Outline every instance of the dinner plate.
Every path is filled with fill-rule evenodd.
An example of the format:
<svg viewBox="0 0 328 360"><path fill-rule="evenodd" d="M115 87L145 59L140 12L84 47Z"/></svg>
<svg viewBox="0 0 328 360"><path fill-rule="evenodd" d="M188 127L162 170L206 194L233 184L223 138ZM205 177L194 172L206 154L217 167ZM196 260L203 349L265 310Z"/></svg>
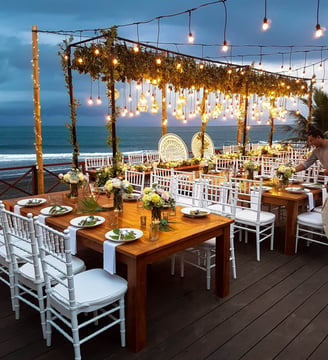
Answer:
<svg viewBox="0 0 328 360"><path fill-rule="evenodd" d="M322 189L323 185L322 184L310 183L302 183L301 185L304 187L315 189Z"/></svg>
<svg viewBox="0 0 328 360"><path fill-rule="evenodd" d="M27 199L24 199L17 201L17 203L19 206L30 207L38 206L46 202L47 200L43 198L31 198Z"/></svg>
<svg viewBox="0 0 328 360"><path fill-rule="evenodd" d="M132 239L124 239L120 238L119 240L117 233L116 235L113 230L110 231L105 234L105 238L112 241L124 243L134 241L138 239L143 236L143 231L139 230L140 229L128 228L119 228L120 232L133 232L135 235L136 236Z"/></svg>
<svg viewBox="0 0 328 360"><path fill-rule="evenodd" d="M186 208L182 208L181 211L185 216L194 218L198 218L207 216L211 212L206 209L197 207L190 207Z"/></svg>
<svg viewBox="0 0 328 360"><path fill-rule="evenodd" d="M100 216L95 216L93 217L97 219L97 222L93 224L84 224L86 225L81 224L81 222L91 217L92 216L82 216L75 218L70 221L70 224L76 227L85 228L87 228L97 226L102 224L105 220L105 218Z"/></svg>
<svg viewBox="0 0 328 360"><path fill-rule="evenodd" d="M258 175L260 176L255 176L255 179L259 179L268 180L272 178L270 175Z"/></svg>
<svg viewBox="0 0 328 360"><path fill-rule="evenodd" d="M298 187L289 187L285 188L286 191L294 193L307 193L311 191L309 189L305 189Z"/></svg>
<svg viewBox="0 0 328 360"><path fill-rule="evenodd" d="M41 209L40 212L42 214L48 216L59 216L64 215L72 211L73 209L72 207L68 206L60 206L59 204L58 208L59 210L62 209L63 211L54 212L50 212L54 205L52 206L46 207Z"/></svg>
<svg viewBox="0 0 328 360"><path fill-rule="evenodd" d="M268 186L262 186L262 191L268 191L272 189L272 187ZM258 186L253 186L252 185L251 190L255 190L255 191L260 189L260 187Z"/></svg>

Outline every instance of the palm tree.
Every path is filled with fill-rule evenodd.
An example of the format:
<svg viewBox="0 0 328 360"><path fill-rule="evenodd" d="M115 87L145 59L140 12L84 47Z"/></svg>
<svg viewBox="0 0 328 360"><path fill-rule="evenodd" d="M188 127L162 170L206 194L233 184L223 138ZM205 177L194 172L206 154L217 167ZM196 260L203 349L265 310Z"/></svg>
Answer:
<svg viewBox="0 0 328 360"><path fill-rule="evenodd" d="M315 88L313 92L312 115L311 124L316 127L322 131L324 135L328 136L328 94L322 90ZM294 111L289 111L289 115L294 121L294 126L288 125L284 125L284 131L293 133L294 137L285 140L292 141L306 141L307 137L307 132L308 122L307 118L298 111ZM306 106L308 106L308 100L305 98L300 98L301 102Z"/></svg>

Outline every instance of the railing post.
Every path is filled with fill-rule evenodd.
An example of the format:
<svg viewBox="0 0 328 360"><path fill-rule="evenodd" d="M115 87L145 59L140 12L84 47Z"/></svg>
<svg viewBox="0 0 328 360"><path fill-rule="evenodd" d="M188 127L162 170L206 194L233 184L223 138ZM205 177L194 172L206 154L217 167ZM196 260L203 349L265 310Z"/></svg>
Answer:
<svg viewBox="0 0 328 360"><path fill-rule="evenodd" d="M38 193L38 174L37 167L36 165L32 165L32 191L33 195L39 194Z"/></svg>

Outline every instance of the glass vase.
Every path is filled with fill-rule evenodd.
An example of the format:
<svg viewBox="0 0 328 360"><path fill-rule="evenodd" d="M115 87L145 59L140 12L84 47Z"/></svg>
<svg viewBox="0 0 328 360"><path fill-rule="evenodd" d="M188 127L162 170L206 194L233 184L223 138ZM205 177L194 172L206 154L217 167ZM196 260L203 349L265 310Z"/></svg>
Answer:
<svg viewBox="0 0 328 360"><path fill-rule="evenodd" d="M119 212L123 212L123 197L121 191L114 191L113 196L113 202L114 210L118 210Z"/></svg>
<svg viewBox="0 0 328 360"><path fill-rule="evenodd" d="M78 183L71 183L70 186L70 191L67 196L72 199L77 199L78 197Z"/></svg>
<svg viewBox="0 0 328 360"><path fill-rule="evenodd" d="M248 169L247 172L247 179L252 180L254 179L254 170L252 169Z"/></svg>
<svg viewBox="0 0 328 360"><path fill-rule="evenodd" d="M152 212L151 217L152 215L152 222L156 222L161 220L161 208L159 207L153 207L151 211Z"/></svg>

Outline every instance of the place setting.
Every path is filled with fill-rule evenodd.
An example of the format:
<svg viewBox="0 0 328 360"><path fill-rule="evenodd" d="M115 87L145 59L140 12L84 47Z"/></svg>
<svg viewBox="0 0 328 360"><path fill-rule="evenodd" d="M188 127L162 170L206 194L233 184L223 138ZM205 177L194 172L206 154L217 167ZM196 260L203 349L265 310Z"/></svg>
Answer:
<svg viewBox="0 0 328 360"><path fill-rule="evenodd" d="M201 218L205 217L210 214L210 213L211 212L204 208L192 207L185 207L187 208L182 208L181 211L182 212L184 216L192 218Z"/></svg>
<svg viewBox="0 0 328 360"><path fill-rule="evenodd" d="M106 233L105 236L106 239L114 242L125 243L137 240L143 236L143 231L133 228L116 228Z"/></svg>
<svg viewBox="0 0 328 360"><path fill-rule="evenodd" d="M22 207L33 207L38 206L45 203L47 200L43 198L28 198L26 199L22 199L17 201L17 205L21 206Z"/></svg>
<svg viewBox="0 0 328 360"><path fill-rule="evenodd" d="M54 205L47 207L41 209L40 212L42 215L49 216L60 216L65 215L71 212L73 209L72 207L68 206L54 204Z"/></svg>

